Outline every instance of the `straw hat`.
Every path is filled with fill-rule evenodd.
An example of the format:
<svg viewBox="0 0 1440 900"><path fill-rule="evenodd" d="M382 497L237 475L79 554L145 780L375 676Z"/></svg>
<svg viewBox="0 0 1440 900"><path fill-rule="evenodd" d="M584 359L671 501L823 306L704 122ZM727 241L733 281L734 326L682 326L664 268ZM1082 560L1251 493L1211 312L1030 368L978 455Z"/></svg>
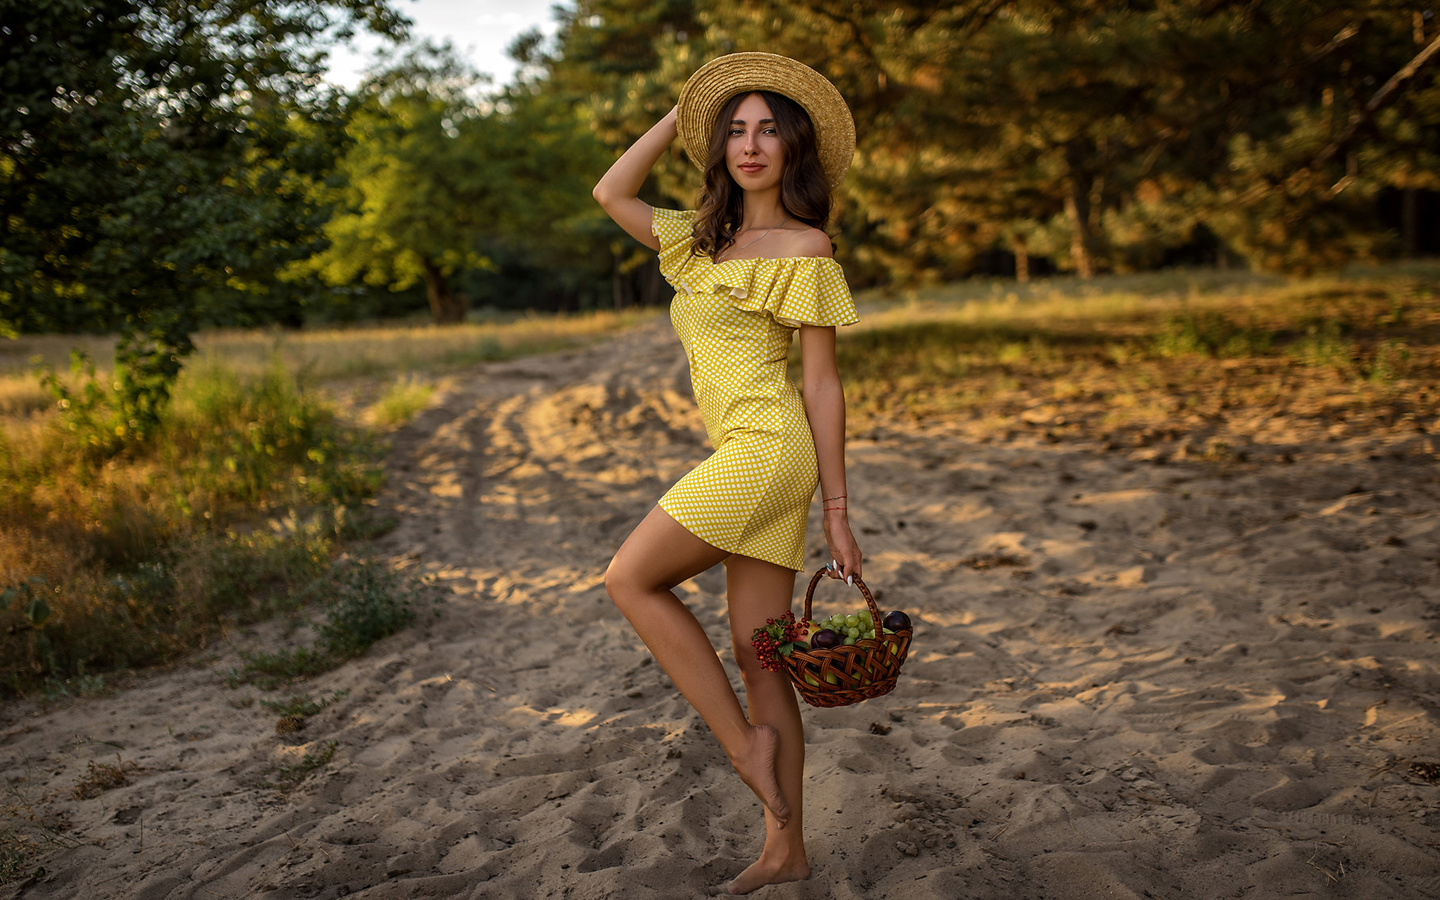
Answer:
<svg viewBox="0 0 1440 900"><path fill-rule="evenodd" d="M850 166L856 142L853 118L841 94L823 75L793 59L765 52L740 52L719 57L704 65L692 75L681 90L678 101L677 123L678 133L697 168L703 168L715 120L729 100L738 94L766 90L781 94L800 104L810 116L816 133L819 159L831 188L837 187Z"/></svg>

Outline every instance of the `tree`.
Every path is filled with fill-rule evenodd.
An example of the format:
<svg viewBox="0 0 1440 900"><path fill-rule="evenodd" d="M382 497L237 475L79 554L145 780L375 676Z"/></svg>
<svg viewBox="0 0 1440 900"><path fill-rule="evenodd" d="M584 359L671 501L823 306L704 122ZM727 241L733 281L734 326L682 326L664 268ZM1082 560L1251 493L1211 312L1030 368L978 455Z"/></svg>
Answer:
<svg viewBox="0 0 1440 900"><path fill-rule="evenodd" d="M1437 26L1411 9L1380 0L1360 5L1332 0L1174 0L1117 4L1086 0L1058 4L1033 0L971 0L947 5L905 0L742 0L722 7L669 3L643 11L625 0L582 0L563 28L551 78L565 90L588 90L598 133L617 150L667 107L687 74L714 54L759 48L802 58L834 80L853 109L859 132L858 162L840 192L841 251L852 279L896 282L961 277L998 245L1014 253L1018 270L1036 253L1080 274L1154 265L1201 234L1218 235L1255 265L1289 268L1332 263L1384 242L1373 215L1375 194L1384 187L1411 192L1430 187L1437 148L1434 66L1424 54ZM678 154L658 167L653 183L662 194L676 185ZM654 9L687 11L669 27L655 27ZM1408 73L1379 105L1372 102L1400 71Z"/></svg>
<svg viewBox="0 0 1440 900"><path fill-rule="evenodd" d="M581 205L590 206L588 178L599 159L597 145L573 111L522 91L477 99L478 77L457 61L449 47L420 47L362 87L363 100L349 127L353 144L340 165L339 210L324 228L329 247L293 268L295 273L315 271L331 284L342 285L358 280L399 290L423 281L435 324L462 322L469 302L455 287L458 273L495 266L483 250L485 244L519 244L537 252L552 244Z"/></svg>
<svg viewBox="0 0 1440 900"><path fill-rule="evenodd" d="M1375 254L1393 240L1378 226L1376 197L1387 187L1403 190L1436 189L1440 146L1440 35L1436 22L1411 9L1386 3L1294 2L1257 5L1252 14L1255 29L1282 36L1264 49L1266 84L1254 93L1248 122L1232 134L1225 149L1228 163L1202 186L1211 227L1250 259L1267 268L1302 271Z"/></svg>
<svg viewBox="0 0 1440 900"><path fill-rule="evenodd" d="M342 38L361 24L397 37L405 23L383 0L222 0L198 5L179 0L5 0L0 7L0 326L0 332L119 330L114 433L117 446L153 427L186 354L203 305L269 279L267 273L303 245L315 212L303 206L287 167L303 160L293 119L330 119L337 111L335 98L319 81L326 41Z"/></svg>

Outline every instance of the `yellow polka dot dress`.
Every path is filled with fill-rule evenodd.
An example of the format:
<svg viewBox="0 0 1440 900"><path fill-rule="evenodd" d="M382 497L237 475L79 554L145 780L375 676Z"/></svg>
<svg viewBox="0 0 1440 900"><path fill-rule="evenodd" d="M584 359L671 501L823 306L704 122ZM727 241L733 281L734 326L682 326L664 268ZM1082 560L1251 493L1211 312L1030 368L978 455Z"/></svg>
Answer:
<svg viewBox="0 0 1440 900"><path fill-rule="evenodd" d="M839 263L824 257L732 260L718 264L691 254L694 211L655 209L651 229L660 242L660 270L675 290L670 319L687 352L695 395L715 453L680 480L659 501L661 507L682 526L706 542L728 552L757 558L796 570L803 568L805 526L817 479L814 442L800 394L785 372L794 330L802 324L837 326L857 322L855 307Z"/></svg>

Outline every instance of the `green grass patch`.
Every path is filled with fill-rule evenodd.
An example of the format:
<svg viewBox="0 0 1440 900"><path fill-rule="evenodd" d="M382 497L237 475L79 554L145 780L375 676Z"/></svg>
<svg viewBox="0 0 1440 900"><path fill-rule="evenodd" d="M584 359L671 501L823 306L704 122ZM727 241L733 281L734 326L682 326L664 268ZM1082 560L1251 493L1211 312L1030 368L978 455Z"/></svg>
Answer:
<svg viewBox="0 0 1440 900"><path fill-rule="evenodd" d="M232 688L245 684L254 684L264 689L271 689L333 669L347 659L362 654L376 641L402 630L415 620L419 603L425 591L423 586L374 560L358 560L332 568L320 591L325 619L315 627L319 638L310 646L286 647L271 651L241 652L242 666L222 673L223 680Z"/></svg>
<svg viewBox="0 0 1440 900"><path fill-rule="evenodd" d="M415 602L420 589L399 574L377 563L368 562L353 565L340 571L336 590L326 605L327 620L319 626L320 644L331 655L342 658L361 654L373 643L406 627L416 618Z"/></svg>
<svg viewBox="0 0 1440 900"><path fill-rule="evenodd" d="M329 671L337 665L337 660L323 650L311 647L295 647L241 654L242 667L238 669L231 668L223 674L224 681L232 688L245 684L254 684L266 690Z"/></svg>
<svg viewBox="0 0 1440 900"><path fill-rule="evenodd" d="M1217 310L1187 311L1166 318L1151 343L1150 355L1162 358L1175 358L1193 355L1200 355L1215 358L1241 358L1269 353L1273 345L1274 336L1270 331L1252 322L1240 323L1234 321L1224 312Z"/></svg>
<svg viewBox="0 0 1440 900"><path fill-rule="evenodd" d="M412 375L397 380L390 385L381 396L370 408L370 414L377 423L384 426L395 426L407 423L430 404L437 389L434 384L418 380Z"/></svg>

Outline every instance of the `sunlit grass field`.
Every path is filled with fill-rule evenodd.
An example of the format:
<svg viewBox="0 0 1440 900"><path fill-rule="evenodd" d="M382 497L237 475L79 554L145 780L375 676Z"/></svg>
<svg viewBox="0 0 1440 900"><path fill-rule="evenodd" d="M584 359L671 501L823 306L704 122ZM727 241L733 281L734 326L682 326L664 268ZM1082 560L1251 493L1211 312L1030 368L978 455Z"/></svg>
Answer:
<svg viewBox="0 0 1440 900"><path fill-rule="evenodd" d="M447 327L409 324L377 324L297 331L270 329L205 331L196 337L197 351L186 364L191 373L219 368L246 379L258 376L278 364L304 385L319 386L349 379L377 379L384 383L437 377L475 363L531 355L573 346L616 331L655 313L631 311L559 316L533 314ZM89 355L102 375L110 369L115 340L109 336L41 335L0 342L0 416L46 409L52 401L33 374L35 359L64 374L69 369L71 351L78 349ZM184 395L186 378L184 374L178 391Z"/></svg>
<svg viewBox="0 0 1440 900"><path fill-rule="evenodd" d="M1034 432L1051 440L1084 438L1123 447L1191 437L1210 446L1212 455L1276 432L1324 431L1332 435L1434 420L1440 402L1440 263L1414 263L1297 280L1222 272L1180 272L1026 285L970 285L935 288L872 306L859 325L842 333L838 348L852 426L858 431L890 423L941 423L987 440Z"/></svg>

